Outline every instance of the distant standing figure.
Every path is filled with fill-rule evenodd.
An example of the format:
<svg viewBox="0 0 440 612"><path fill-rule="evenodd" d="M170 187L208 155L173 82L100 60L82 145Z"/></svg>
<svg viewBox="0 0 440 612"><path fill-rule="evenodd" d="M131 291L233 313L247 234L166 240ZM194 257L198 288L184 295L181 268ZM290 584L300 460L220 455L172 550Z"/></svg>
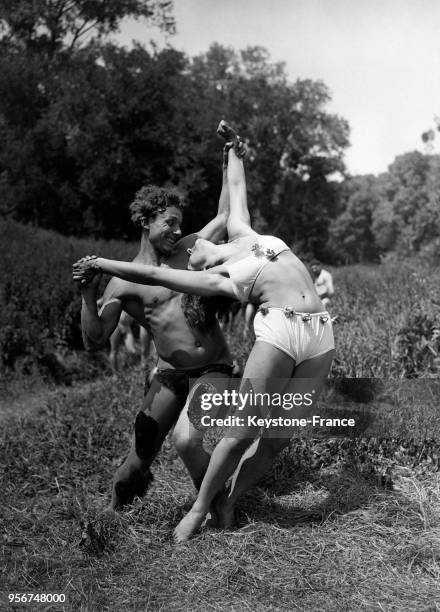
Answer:
<svg viewBox="0 0 440 612"><path fill-rule="evenodd" d="M138 354L138 349L136 345L136 340L133 328L136 323L131 315L122 310L117 327L111 335L109 339L110 346L109 359L113 373L115 374L120 371L120 362L118 358L121 346L124 345L126 351L129 355L134 356ZM139 343L142 365L145 366L150 356L152 345L151 334L145 329L140 326L139 333ZM103 300L101 297L97 302L98 307L102 306Z"/></svg>
<svg viewBox="0 0 440 612"><path fill-rule="evenodd" d="M331 302L331 298L334 294L334 289L333 278L330 272L322 268L321 263L317 260L313 260L311 264L312 275L313 277L316 290L326 309Z"/></svg>

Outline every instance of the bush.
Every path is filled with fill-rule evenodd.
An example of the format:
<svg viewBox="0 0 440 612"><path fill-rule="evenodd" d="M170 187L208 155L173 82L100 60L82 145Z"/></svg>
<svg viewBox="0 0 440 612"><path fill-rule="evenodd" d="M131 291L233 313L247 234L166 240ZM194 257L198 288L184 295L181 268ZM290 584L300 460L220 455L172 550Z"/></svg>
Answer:
<svg viewBox="0 0 440 612"><path fill-rule="evenodd" d="M54 371L59 379L60 371L53 361L53 356L59 349L77 350L82 348L80 321L81 300L79 291L71 278L71 266L74 261L85 254L96 252L123 259L132 259L137 247L130 243L81 240L62 236L52 232L8 221L0 223L0 261L3 277L0 293L0 366L6 374L18 369L21 374L28 374L31 362L45 372Z"/></svg>

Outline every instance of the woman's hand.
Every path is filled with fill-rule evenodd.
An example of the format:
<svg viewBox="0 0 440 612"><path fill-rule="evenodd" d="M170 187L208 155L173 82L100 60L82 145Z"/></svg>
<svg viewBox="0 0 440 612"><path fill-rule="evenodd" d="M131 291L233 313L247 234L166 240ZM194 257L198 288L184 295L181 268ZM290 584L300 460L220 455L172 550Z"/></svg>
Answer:
<svg viewBox="0 0 440 612"><path fill-rule="evenodd" d="M87 285L91 283L91 281L95 279L95 284L99 282L102 272L98 264L98 259L95 255L83 257L72 265L73 280L82 285Z"/></svg>

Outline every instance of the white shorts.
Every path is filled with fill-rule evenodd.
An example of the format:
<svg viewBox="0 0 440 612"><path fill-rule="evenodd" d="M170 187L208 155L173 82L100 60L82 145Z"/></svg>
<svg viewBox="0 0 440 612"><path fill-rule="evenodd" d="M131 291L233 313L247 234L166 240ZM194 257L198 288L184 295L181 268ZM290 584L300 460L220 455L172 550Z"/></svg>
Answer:
<svg viewBox="0 0 440 612"><path fill-rule="evenodd" d="M288 307L273 307L263 307L258 310L254 319L254 328L256 340L269 343L287 354L295 361L297 365L303 361L322 355L335 348L331 317L328 312L312 313L299 313Z"/></svg>

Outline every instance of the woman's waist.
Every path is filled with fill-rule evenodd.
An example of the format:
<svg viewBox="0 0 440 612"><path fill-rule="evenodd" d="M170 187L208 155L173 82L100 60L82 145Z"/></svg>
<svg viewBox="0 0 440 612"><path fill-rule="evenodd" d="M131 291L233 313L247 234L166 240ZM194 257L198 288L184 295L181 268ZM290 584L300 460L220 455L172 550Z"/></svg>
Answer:
<svg viewBox="0 0 440 612"><path fill-rule="evenodd" d="M273 268L272 272L266 268L263 272L256 280L251 293L254 302L263 305L270 305L276 307L282 307L286 305L292 306L299 311L315 311L324 310L320 299L311 278L305 278L295 271L290 273L280 274Z"/></svg>
<svg viewBox="0 0 440 612"><path fill-rule="evenodd" d="M290 291L288 292L265 292L260 295L256 305L261 309L289 309L296 313L303 314L321 314L325 312L325 308L321 300L315 292L305 292Z"/></svg>

